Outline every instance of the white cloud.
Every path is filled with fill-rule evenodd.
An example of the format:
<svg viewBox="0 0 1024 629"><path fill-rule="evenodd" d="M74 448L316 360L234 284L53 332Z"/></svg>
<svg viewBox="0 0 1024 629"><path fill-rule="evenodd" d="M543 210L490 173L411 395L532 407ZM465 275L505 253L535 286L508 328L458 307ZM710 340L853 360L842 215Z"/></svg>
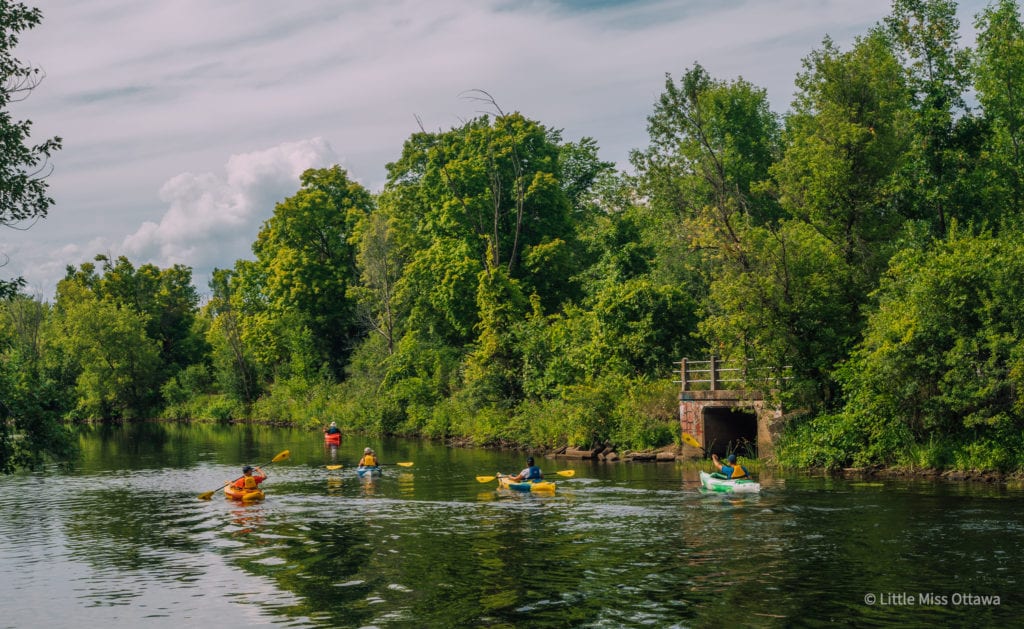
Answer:
<svg viewBox="0 0 1024 629"><path fill-rule="evenodd" d="M135 232L124 239L122 249L130 260L154 263L162 267L181 263L192 267L198 287L202 290L214 266L229 267L235 259L251 258L251 246L263 222L271 216L276 203L295 192L299 186L299 177L305 169L327 167L339 161L326 140L315 138L311 140L282 144L266 150L230 156L225 167L225 175L182 173L168 180L160 189L160 198L169 208L158 222L147 221Z"/></svg>

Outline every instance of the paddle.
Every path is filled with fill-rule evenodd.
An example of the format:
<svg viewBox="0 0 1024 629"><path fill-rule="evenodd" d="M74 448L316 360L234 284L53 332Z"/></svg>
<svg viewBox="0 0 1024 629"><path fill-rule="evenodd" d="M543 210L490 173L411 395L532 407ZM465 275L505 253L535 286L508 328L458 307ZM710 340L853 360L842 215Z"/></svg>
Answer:
<svg viewBox="0 0 1024 629"><path fill-rule="evenodd" d="M412 462L398 462L396 463L379 463L378 466L391 465L395 465L405 467L411 467L415 464ZM325 468L329 470L334 470L341 469L344 465L326 465Z"/></svg>
<svg viewBox="0 0 1024 629"><path fill-rule="evenodd" d="M476 480L479 482L484 483L490 482L496 479L499 476L476 476ZM573 477L575 474L575 470L560 470L553 473L565 477Z"/></svg>
<svg viewBox="0 0 1024 629"><path fill-rule="evenodd" d="M225 488L232 483L237 481L237 479L234 481L229 481L222 486L214 490L200 494L197 498L204 500L209 500L216 492ZM290 457L290 451L284 450L277 455L269 462L257 467L261 467L284 460Z"/></svg>
<svg viewBox="0 0 1024 629"><path fill-rule="evenodd" d="M686 444L699 449L703 450L703 446L691 435L684 432L682 435L682 439Z"/></svg>

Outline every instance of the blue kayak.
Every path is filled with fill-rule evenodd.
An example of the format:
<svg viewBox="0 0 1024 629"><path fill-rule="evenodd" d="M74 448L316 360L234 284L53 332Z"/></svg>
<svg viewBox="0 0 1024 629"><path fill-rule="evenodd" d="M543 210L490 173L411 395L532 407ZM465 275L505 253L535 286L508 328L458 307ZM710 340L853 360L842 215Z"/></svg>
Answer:
<svg viewBox="0 0 1024 629"><path fill-rule="evenodd" d="M370 477L376 477L382 475L382 468L379 466L361 466L357 467L356 471L359 477L363 478Z"/></svg>

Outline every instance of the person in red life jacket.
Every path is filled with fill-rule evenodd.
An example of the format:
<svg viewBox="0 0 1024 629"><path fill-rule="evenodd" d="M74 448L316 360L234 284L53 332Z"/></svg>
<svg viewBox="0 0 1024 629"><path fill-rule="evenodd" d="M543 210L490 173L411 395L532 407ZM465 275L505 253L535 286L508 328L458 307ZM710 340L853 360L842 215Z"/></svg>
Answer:
<svg viewBox="0 0 1024 629"><path fill-rule="evenodd" d="M336 434L340 435L341 431L337 426L335 422L332 421L327 429L325 429L325 435L331 435Z"/></svg>
<svg viewBox="0 0 1024 629"><path fill-rule="evenodd" d="M712 461L718 470L725 478L730 479L750 478L748 470L743 466L736 463L737 459L735 454L729 454L727 458L727 464L723 464L719 459L717 454L712 454Z"/></svg>
<svg viewBox="0 0 1024 629"><path fill-rule="evenodd" d="M255 468L247 465L243 467L243 477L235 481L233 485L236 489L254 490L267 478L267 474L259 467Z"/></svg>

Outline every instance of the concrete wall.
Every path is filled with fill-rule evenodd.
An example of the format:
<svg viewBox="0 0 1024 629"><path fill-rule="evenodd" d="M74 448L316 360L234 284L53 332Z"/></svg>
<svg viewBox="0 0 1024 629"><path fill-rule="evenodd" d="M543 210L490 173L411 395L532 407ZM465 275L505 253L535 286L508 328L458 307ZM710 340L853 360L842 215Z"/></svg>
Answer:
<svg viewBox="0 0 1024 629"><path fill-rule="evenodd" d="M726 445L721 442L721 436L738 431L711 430L715 434L708 435L707 409L724 410L737 410L754 415L756 419L756 441L759 458L770 457L773 452L774 440L782 414L781 409L773 408L764 402L762 393L758 391L734 390L718 390L714 391L684 391L679 394L681 431L693 436L705 447L712 446L716 452ZM704 456L700 449L686 446L683 454L697 457ZM713 411L711 422L729 421L722 413ZM737 414L737 420L742 422L743 415ZM710 438L720 437L712 444Z"/></svg>

